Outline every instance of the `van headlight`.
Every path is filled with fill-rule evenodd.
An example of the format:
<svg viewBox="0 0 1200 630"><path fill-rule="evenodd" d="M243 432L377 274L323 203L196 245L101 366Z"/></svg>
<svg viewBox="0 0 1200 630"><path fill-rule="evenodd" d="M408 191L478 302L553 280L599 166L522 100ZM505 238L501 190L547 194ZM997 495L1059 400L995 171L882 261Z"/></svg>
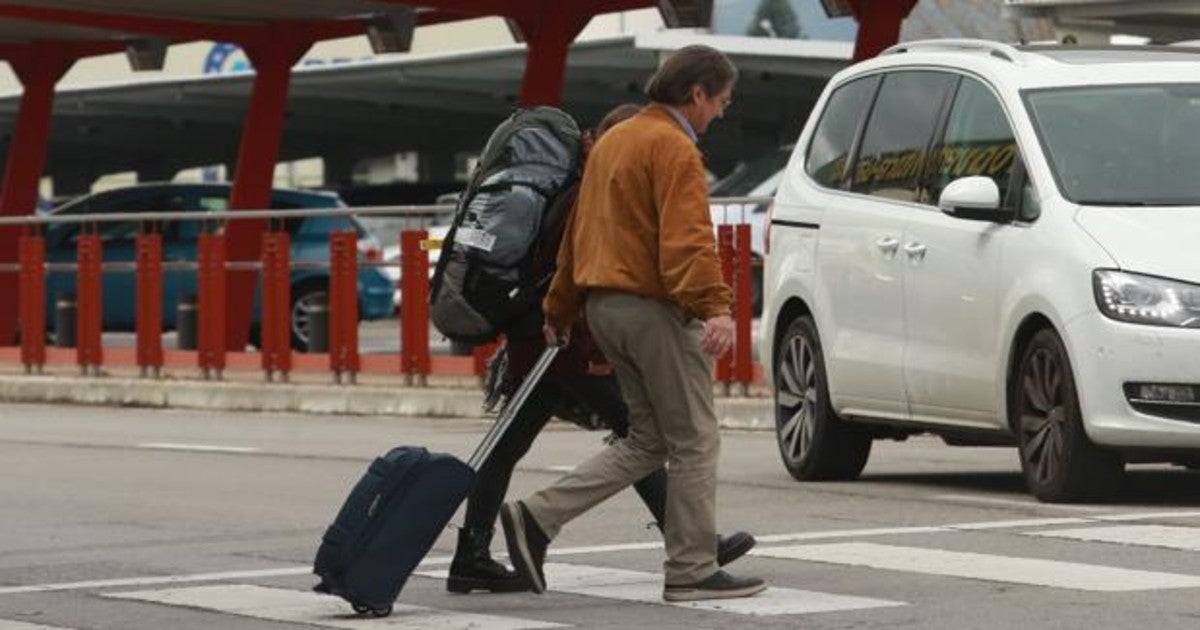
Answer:
<svg viewBox="0 0 1200 630"><path fill-rule="evenodd" d="M1140 324L1192 328L1200 328L1200 285L1156 277L1113 270L1095 270L1093 276L1094 293L1100 312L1115 320Z"/></svg>

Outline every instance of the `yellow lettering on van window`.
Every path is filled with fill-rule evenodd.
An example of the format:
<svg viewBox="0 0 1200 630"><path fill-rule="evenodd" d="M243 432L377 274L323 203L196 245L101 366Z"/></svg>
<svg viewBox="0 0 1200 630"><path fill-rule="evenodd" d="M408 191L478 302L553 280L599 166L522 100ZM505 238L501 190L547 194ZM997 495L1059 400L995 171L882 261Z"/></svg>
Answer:
<svg viewBox="0 0 1200 630"><path fill-rule="evenodd" d="M998 175L1008 172L1016 156L1017 148L1015 143L1009 143L1004 146L995 154L988 167L988 173L991 175Z"/></svg>
<svg viewBox="0 0 1200 630"><path fill-rule="evenodd" d="M996 151L996 147L992 146L985 149L977 147L972 149L968 167L968 174L973 176L976 175L981 175L987 172L988 166Z"/></svg>

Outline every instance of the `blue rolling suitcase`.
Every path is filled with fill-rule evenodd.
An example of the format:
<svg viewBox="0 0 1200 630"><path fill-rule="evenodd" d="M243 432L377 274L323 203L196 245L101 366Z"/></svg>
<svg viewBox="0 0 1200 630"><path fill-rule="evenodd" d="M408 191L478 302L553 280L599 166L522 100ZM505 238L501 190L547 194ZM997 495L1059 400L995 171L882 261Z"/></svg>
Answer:
<svg viewBox="0 0 1200 630"><path fill-rule="evenodd" d="M509 426L559 350L559 345L546 348L467 464L450 455L430 452L419 446L400 446L376 459L357 483L323 537L314 562L314 573L321 578L314 591L338 596L348 601L357 613L383 617L391 613L396 599L406 582L473 487L477 472Z"/></svg>

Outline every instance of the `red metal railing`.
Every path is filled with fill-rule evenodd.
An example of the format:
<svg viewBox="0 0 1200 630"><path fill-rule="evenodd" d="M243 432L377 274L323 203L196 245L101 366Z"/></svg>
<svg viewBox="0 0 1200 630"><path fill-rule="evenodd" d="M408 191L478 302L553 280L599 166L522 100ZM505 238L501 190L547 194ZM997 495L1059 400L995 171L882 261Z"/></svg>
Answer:
<svg viewBox="0 0 1200 630"><path fill-rule="evenodd" d="M401 371L405 376L406 384L426 384L432 367L429 339L429 279L426 271L429 265L428 234L427 230L412 230L403 232L400 239L401 255Z"/></svg>
<svg viewBox="0 0 1200 630"><path fill-rule="evenodd" d="M226 275L225 234L201 233L198 240L198 287L199 291L198 318L198 364L205 379L214 376L219 379L226 365L225 329L226 295L225 291Z"/></svg>
<svg viewBox="0 0 1200 630"><path fill-rule="evenodd" d="M45 248L44 239L39 236L23 235L19 241L19 259L21 266L19 280L19 292L22 341L21 352L21 361L27 372L35 370L40 371L46 359L45 336L45 277L42 271L45 257Z"/></svg>
<svg viewBox="0 0 1200 630"><path fill-rule="evenodd" d="M274 373L279 373L281 380L286 382L292 367L291 325L290 258L290 236L287 232L270 231L263 235L263 279L261 335L261 365L267 380L272 381Z"/></svg>
<svg viewBox="0 0 1200 630"><path fill-rule="evenodd" d="M138 366L143 376L159 376L163 367L196 366L205 378L220 378L228 364L241 369L259 367L269 381L277 374L286 382L292 369L331 372L338 383L345 375L352 384L360 371L404 374L406 383L424 385L431 374L481 375L496 343L478 346L471 357L434 356L430 349L429 312L429 249L439 246L425 230L404 230L400 235L400 356L361 355L358 334L358 275L360 266L380 264L360 261L355 232L331 233L329 260L329 353L293 354L290 276L297 264L290 260L291 239L276 225L263 236L262 260L261 349L258 353L231 352L225 346L226 277L231 265L226 259L225 236L219 229L206 229L199 235L196 268L198 292L198 350L165 350L162 343L164 283L163 238L154 221L173 219L210 222L285 216L281 211L241 211L197 218L196 213L155 213L142 215L144 232L135 239L136 348L132 353L115 348L108 359L114 365ZM62 362L63 350L46 351L46 271L62 267L46 263L46 245L37 225L45 221L33 219L19 242L19 267L15 270L19 276L20 349L0 348L0 361L18 359L28 371L41 371L46 362ZM735 342L733 350L716 361L715 380L727 388L736 382L744 390L756 379L752 353L751 276L751 234L749 224L719 226L718 249L725 281L734 289ZM115 264L103 264L103 244L94 226L104 220L128 220L130 215L106 215L86 224L76 242L76 346L73 358L84 373L98 373L107 358L101 340L103 311L103 273ZM309 216L353 214L352 210L287 212ZM189 265L173 260L169 265Z"/></svg>
<svg viewBox="0 0 1200 630"><path fill-rule="evenodd" d="M355 231L330 233L330 290L329 309L330 367L336 382L341 383L343 374L347 375L352 384L360 367L358 340L357 237Z"/></svg>
<svg viewBox="0 0 1200 630"><path fill-rule="evenodd" d="M143 376L152 373L156 376L160 375L163 363L162 329L163 275L162 256L163 248L161 233L147 233L138 235L135 241L136 259L136 335L137 363Z"/></svg>

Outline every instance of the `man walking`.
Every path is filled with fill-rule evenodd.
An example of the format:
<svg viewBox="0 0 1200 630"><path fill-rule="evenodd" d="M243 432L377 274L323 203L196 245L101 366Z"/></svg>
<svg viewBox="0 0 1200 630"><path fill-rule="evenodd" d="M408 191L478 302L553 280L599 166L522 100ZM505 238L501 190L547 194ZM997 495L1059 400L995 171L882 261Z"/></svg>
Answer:
<svg viewBox="0 0 1200 630"><path fill-rule="evenodd" d="M709 211L705 170L695 141L729 105L737 71L727 57L708 46L688 46L670 56L645 88L652 103L634 117L612 128L597 142L586 165L575 212L559 252L558 269L544 303L547 339L564 335L584 309L597 344L614 368L629 410L629 435L580 465L551 486L525 499L505 504L500 513L512 561L536 593L547 588L542 568L547 546L564 524L666 463L668 479L664 537L666 549L664 600L679 601L750 596L766 588L761 578L737 578L719 569L716 560L715 494L719 435L712 401L712 358L728 351L732 345L731 292L722 280Z"/></svg>

